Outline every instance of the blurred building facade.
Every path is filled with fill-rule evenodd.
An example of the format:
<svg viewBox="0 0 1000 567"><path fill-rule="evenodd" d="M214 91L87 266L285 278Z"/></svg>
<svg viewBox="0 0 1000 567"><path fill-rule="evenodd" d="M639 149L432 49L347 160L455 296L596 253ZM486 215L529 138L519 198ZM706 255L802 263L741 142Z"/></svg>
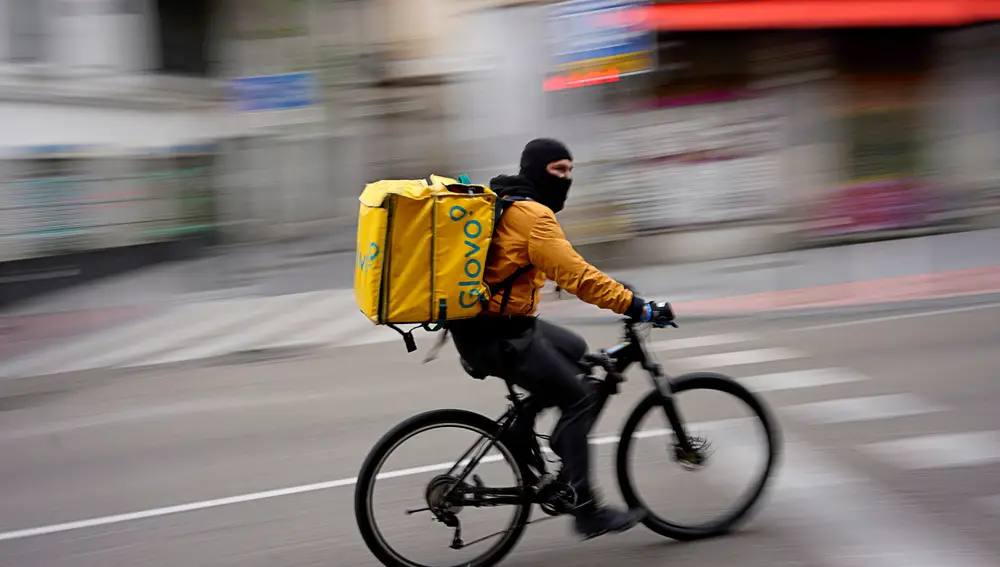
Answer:
<svg viewBox="0 0 1000 567"><path fill-rule="evenodd" d="M479 107L477 127L467 128L469 139L481 132L504 132L495 139L464 140L468 164L485 155L512 167L518 141L537 134L556 134L566 138L578 152L579 180L563 218L568 233L590 258L608 264L643 258L650 262L695 260L767 252L824 242L953 230L996 222L1000 176L1000 124L997 69L1000 31L988 22L1000 17L998 3L879 1L864 9L823 1L736 0L724 2L659 2L643 14L655 33L650 72L626 76L622 61L594 60L559 73L536 54L554 50L544 40L560 33L547 7L526 8L520 21L509 8L481 18L492 22L474 28L487 46L497 46L478 82L478 91L467 90L463 100L518 101L497 114ZM580 11L621 7L629 1L566 2Z"/></svg>
<svg viewBox="0 0 1000 567"><path fill-rule="evenodd" d="M194 2L71 0L2 0L0 6L0 118L4 125L0 140L0 298L5 301L185 253L192 242L210 241L215 231L218 203L213 187L218 134L226 130L223 83L212 78L211 56L203 39L213 32L210 5Z"/></svg>
<svg viewBox="0 0 1000 567"><path fill-rule="evenodd" d="M331 235L335 248L352 249L358 193L367 180L468 172L478 182L514 169L523 142L540 135L565 138L577 154L578 180L564 216L568 234L590 258L607 264L639 256L649 262L703 259L779 250L829 238L875 237L888 231L948 229L996 206L1000 184L1000 33L994 24L952 28L966 21L874 19L806 23L748 17L738 10L767 8L774 0L657 3L670 17L650 17L649 51L617 64L650 63L634 75L596 60L579 64L573 76L604 78L576 89L549 56L562 32L552 11L568 5L579 13L608 7L635 8L634 0L576 0L570 4L533 0L0 0L0 114L6 127L0 137L0 257L10 278L31 282L35 276L9 272L12 262L128 247L206 241L247 242L320 234ZM136 261L159 256L143 252L130 255Z"/></svg>

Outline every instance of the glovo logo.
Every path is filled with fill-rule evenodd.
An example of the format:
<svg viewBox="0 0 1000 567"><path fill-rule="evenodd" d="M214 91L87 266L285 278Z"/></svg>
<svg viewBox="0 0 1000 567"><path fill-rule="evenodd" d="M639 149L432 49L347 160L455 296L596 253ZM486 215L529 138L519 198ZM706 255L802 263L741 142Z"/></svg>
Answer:
<svg viewBox="0 0 1000 567"><path fill-rule="evenodd" d="M375 242L371 242L368 246L366 250L359 250L357 261L359 270L367 276L369 269L376 258L377 258L380 251L379 247Z"/></svg>
<svg viewBox="0 0 1000 567"><path fill-rule="evenodd" d="M471 217L469 211L459 205L455 205L449 211L449 218L454 222L463 222L463 233L465 237L464 243L466 251L464 255L465 261L463 268L465 278L459 282L460 288L473 288L471 289L460 289L458 297L458 302L460 307L467 309L475 307L480 300L482 281L483 265L478 256L482 249L477 241L481 242L484 230L481 222Z"/></svg>

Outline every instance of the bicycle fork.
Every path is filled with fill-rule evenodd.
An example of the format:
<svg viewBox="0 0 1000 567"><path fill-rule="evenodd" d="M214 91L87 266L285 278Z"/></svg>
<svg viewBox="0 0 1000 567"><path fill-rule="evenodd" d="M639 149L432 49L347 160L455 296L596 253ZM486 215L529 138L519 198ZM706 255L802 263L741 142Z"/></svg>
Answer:
<svg viewBox="0 0 1000 567"><path fill-rule="evenodd" d="M683 419L675 401L675 396L670 384L669 377L664 374L659 366L655 364L646 364L646 369L650 374L651 379L659 397L660 405L663 409L675 437L674 457L682 464L686 466L698 466L704 462L703 450L706 444L700 440L694 443L687 433Z"/></svg>

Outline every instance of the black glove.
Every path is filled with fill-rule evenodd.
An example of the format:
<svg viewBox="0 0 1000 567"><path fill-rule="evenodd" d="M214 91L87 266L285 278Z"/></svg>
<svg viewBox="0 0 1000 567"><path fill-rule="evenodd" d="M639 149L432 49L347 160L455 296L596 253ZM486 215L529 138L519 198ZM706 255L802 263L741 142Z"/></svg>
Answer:
<svg viewBox="0 0 1000 567"><path fill-rule="evenodd" d="M628 291L632 293L632 301L629 307L624 314L634 321L641 321L644 317L644 313L647 302L638 293L635 287L626 282L615 280Z"/></svg>
<svg viewBox="0 0 1000 567"><path fill-rule="evenodd" d="M624 314L625 315L634 321L641 321L644 317L644 313L647 301L640 297L635 287L623 281L617 280L624 288L632 293L632 301L629 307Z"/></svg>

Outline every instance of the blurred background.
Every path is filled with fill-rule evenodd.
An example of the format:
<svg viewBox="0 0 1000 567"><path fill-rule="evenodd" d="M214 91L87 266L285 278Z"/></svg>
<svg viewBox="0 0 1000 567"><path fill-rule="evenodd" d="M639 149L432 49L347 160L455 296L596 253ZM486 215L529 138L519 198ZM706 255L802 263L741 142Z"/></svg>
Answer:
<svg viewBox="0 0 1000 567"><path fill-rule="evenodd" d="M622 267L639 253L645 263L686 262L790 250L814 245L997 225L1000 169L1000 28L988 21L1000 15L996 2L825 2L774 0L709 2L430 0L6 0L0 3L0 114L4 126L0 139L0 302L6 304L41 291L167 259L187 258L218 246L261 250L263 245L307 240L323 252L352 251L358 195L366 182L382 178L468 173L477 183L515 169L520 149L533 136L564 138L578 157L577 181L562 222L586 257L604 268Z"/></svg>
<svg viewBox="0 0 1000 567"><path fill-rule="evenodd" d="M712 370L739 378L772 408L787 443L774 489L754 520L731 537L682 547L643 530L580 545L561 520L535 527L506 563L513 566L996 567L1000 553L1000 221L1000 0L570 0L0 0L0 558L2 567L375 566L352 515L355 477L368 449L390 428L418 411L455 406L498 416L506 402L501 382L465 380L450 346L436 364L419 364L437 335L418 334L421 352L408 357L398 335L360 315L353 293L358 196L372 180L467 174L477 183L515 170L523 144L538 136L561 138L574 152L576 180L560 222L583 257L654 299L672 301L682 327L655 335L650 345L669 371ZM669 510L701 512L752 468L749 437L715 438L719 452L706 494L680 487L705 477L686 472L664 483L665 463L645 460L637 480L661 485L642 494ZM594 349L614 345L622 330L613 316L546 289L539 312L583 335ZM612 463L620 425L649 384L638 374L595 427L595 469L609 498L617 498ZM404 542L433 559L450 559L447 534L415 515L407 528L399 507L388 511ZM446 441L394 465L407 488L389 496L423 498L427 465L450 458ZM723 419L729 412L713 401L683 407L692 424ZM551 431L551 411L537 430Z"/></svg>

